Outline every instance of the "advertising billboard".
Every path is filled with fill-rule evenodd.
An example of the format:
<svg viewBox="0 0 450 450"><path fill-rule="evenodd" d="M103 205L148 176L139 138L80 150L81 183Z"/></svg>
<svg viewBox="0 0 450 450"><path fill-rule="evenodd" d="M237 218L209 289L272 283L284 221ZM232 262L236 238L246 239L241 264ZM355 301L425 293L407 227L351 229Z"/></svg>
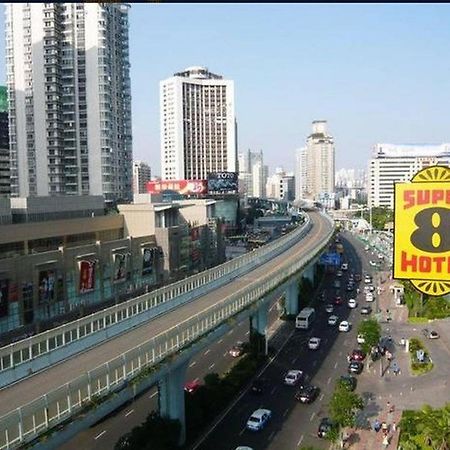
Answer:
<svg viewBox="0 0 450 450"><path fill-rule="evenodd" d="M431 166L418 172L409 183L395 183L394 248L394 278L410 280L416 289L423 293L433 296L440 296L450 293L450 168L443 166Z"/></svg>
<svg viewBox="0 0 450 450"><path fill-rule="evenodd" d="M91 292L95 289L95 261L89 260L83 260L78 262L79 268L79 293L83 294Z"/></svg>
<svg viewBox="0 0 450 450"><path fill-rule="evenodd" d="M127 277L127 255L124 253L113 253L113 283L119 283L125 281Z"/></svg>
<svg viewBox="0 0 450 450"><path fill-rule="evenodd" d="M238 193L238 174L235 172L210 172L208 175L208 192L213 194L215 193L219 194L230 193Z"/></svg>
<svg viewBox="0 0 450 450"><path fill-rule="evenodd" d="M8 311L9 291L9 280L7 279L3 279L1 280L0 281L0 317L4 317L8 315Z"/></svg>
<svg viewBox="0 0 450 450"><path fill-rule="evenodd" d="M154 260L155 254L156 249L151 247L146 247L142 249L142 275L148 275L152 273L153 271Z"/></svg>
<svg viewBox="0 0 450 450"><path fill-rule="evenodd" d="M40 270L38 274L38 304L49 303L57 301L62 299L64 295L64 287L63 276L61 272L55 269L46 269L44 270Z"/></svg>
<svg viewBox="0 0 450 450"><path fill-rule="evenodd" d="M182 195L201 195L206 194L208 189L207 180L161 180L159 181L151 181L147 183L146 188L148 193L153 194L159 193L166 190L170 190L175 191Z"/></svg>
<svg viewBox="0 0 450 450"><path fill-rule="evenodd" d="M334 266L340 266L341 262L341 256L339 253L331 252L327 252L329 253L322 254L319 261L320 264Z"/></svg>

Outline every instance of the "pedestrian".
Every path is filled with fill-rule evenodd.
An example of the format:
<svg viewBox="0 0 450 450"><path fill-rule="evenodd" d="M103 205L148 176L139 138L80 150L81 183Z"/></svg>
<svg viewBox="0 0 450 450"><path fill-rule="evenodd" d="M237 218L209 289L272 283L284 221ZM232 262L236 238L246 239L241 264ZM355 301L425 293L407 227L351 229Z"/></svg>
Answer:
<svg viewBox="0 0 450 450"><path fill-rule="evenodd" d="M392 431L395 432L396 432L396 424L395 420L392 424Z"/></svg>
<svg viewBox="0 0 450 450"><path fill-rule="evenodd" d="M383 439L383 442L382 443L385 448L387 448L389 445L389 439L388 435L385 435Z"/></svg>
<svg viewBox="0 0 450 450"><path fill-rule="evenodd" d="M379 432L381 428L381 424L379 420L377 419L376 419L373 425L373 427L374 431L378 433Z"/></svg>
<svg viewBox="0 0 450 450"><path fill-rule="evenodd" d="M389 413L393 413L395 410L395 405L393 404L390 406Z"/></svg>

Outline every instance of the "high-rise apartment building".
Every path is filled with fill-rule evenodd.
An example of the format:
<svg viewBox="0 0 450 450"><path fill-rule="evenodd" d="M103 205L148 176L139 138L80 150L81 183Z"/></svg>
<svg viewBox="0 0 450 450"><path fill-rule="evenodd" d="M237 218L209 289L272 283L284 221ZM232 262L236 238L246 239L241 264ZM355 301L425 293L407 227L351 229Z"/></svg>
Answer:
<svg viewBox="0 0 450 450"><path fill-rule="evenodd" d="M266 190L268 198L272 198L280 200L293 201L295 197L295 179L293 173L286 173L283 168L276 168L275 174L271 176L267 179Z"/></svg>
<svg viewBox="0 0 450 450"><path fill-rule="evenodd" d="M160 115L161 137L161 167L163 179L207 179L208 173L224 171L237 172L236 124L234 106L234 82L212 73L203 67L190 67L169 78L160 82Z"/></svg>
<svg viewBox="0 0 450 450"><path fill-rule="evenodd" d="M450 143L444 143L439 145L424 145L420 144L416 145L376 144L373 149L372 156L369 166L368 200L369 206L376 207L385 207L393 209L394 205L394 182L407 182L413 177L415 173L426 167L434 165L450 166Z"/></svg>
<svg viewBox="0 0 450 450"><path fill-rule="evenodd" d="M132 199L131 95L130 91L128 39L128 5L121 3L8 3L6 7L6 61L9 113L11 168L11 190L13 196L103 195L108 203L121 199Z"/></svg>
<svg viewBox="0 0 450 450"><path fill-rule="evenodd" d="M133 161L133 194L147 193L146 186L147 182L151 181L151 170L150 166L146 163L142 161Z"/></svg>
<svg viewBox="0 0 450 450"><path fill-rule="evenodd" d="M295 156L295 168L294 172L295 178L295 200L301 200L307 197L306 194L307 165L306 164L306 147L296 149Z"/></svg>
<svg viewBox="0 0 450 450"><path fill-rule="evenodd" d="M0 86L0 197L10 195L10 166L9 143L9 127L8 112L7 91L5 86Z"/></svg>
<svg viewBox="0 0 450 450"><path fill-rule="evenodd" d="M249 149L246 151L238 154L239 170L239 178L243 186L244 192L247 196L251 197L266 198L266 186L268 175L268 166L264 165L263 156L263 151L253 152Z"/></svg>
<svg viewBox="0 0 450 450"><path fill-rule="evenodd" d="M334 139L327 131L327 122L323 120L319 120L312 123L313 130L311 135L307 138L306 145L306 154L303 159L306 165L306 169L303 173L306 175L304 185L304 197L313 200L317 200L324 194L330 194L334 192L335 182L334 183L335 169L335 154Z"/></svg>

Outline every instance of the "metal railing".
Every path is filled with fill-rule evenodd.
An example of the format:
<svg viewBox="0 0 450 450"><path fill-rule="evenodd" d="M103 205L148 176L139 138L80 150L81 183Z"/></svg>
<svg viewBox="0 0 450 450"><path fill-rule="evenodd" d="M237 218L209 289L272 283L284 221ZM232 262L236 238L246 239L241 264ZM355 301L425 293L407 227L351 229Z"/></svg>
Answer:
<svg viewBox="0 0 450 450"><path fill-rule="evenodd" d="M233 278L248 272L283 252L307 233L311 227L310 218L306 216L305 223L287 235L260 248L210 269L137 297L36 335L8 345L0 349L0 387L4 386L28 375L69 357L120 333L196 298L228 282Z"/></svg>
<svg viewBox="0 0 450 450"><path fill-rule="evenodd" d="M249 306L288 279L317 256L328 243L333 234L333 227L330 223L330 230L324 239L309 254L302 257L295 263L285 263L274 273L266 274L258 280L230 295L220 302L185 320L177 325L80 376L0 418L0 450L14 448L35 438L40 434L59 424L84 408L93 398L97 399L119 389L142 370L161 362L168 356L181 350L208 333L225 321Z"/></svg>

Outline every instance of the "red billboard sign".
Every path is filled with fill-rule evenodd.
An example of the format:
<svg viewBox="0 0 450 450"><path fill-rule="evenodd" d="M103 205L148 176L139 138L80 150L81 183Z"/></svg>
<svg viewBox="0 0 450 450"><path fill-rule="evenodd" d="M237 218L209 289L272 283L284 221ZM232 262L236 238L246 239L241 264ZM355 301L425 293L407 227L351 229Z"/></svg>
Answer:
<svg viewBox="0 0 450 450"><path fill-rule="evenodd" d="M95 261L85 260L81 260L83 261L79 261L79 290L80 294L84 294L93 291L95 287Z"/></svg>
<svg viewBox="0 0 450 450"><path fill-rule="evenodd" d="M208 184L207 180L161 180L159 181L151 181L147 183L147 192L151 194L159 193L165 190L170 190L175 191L183 195L190 195L207 194Z"/></svg>

